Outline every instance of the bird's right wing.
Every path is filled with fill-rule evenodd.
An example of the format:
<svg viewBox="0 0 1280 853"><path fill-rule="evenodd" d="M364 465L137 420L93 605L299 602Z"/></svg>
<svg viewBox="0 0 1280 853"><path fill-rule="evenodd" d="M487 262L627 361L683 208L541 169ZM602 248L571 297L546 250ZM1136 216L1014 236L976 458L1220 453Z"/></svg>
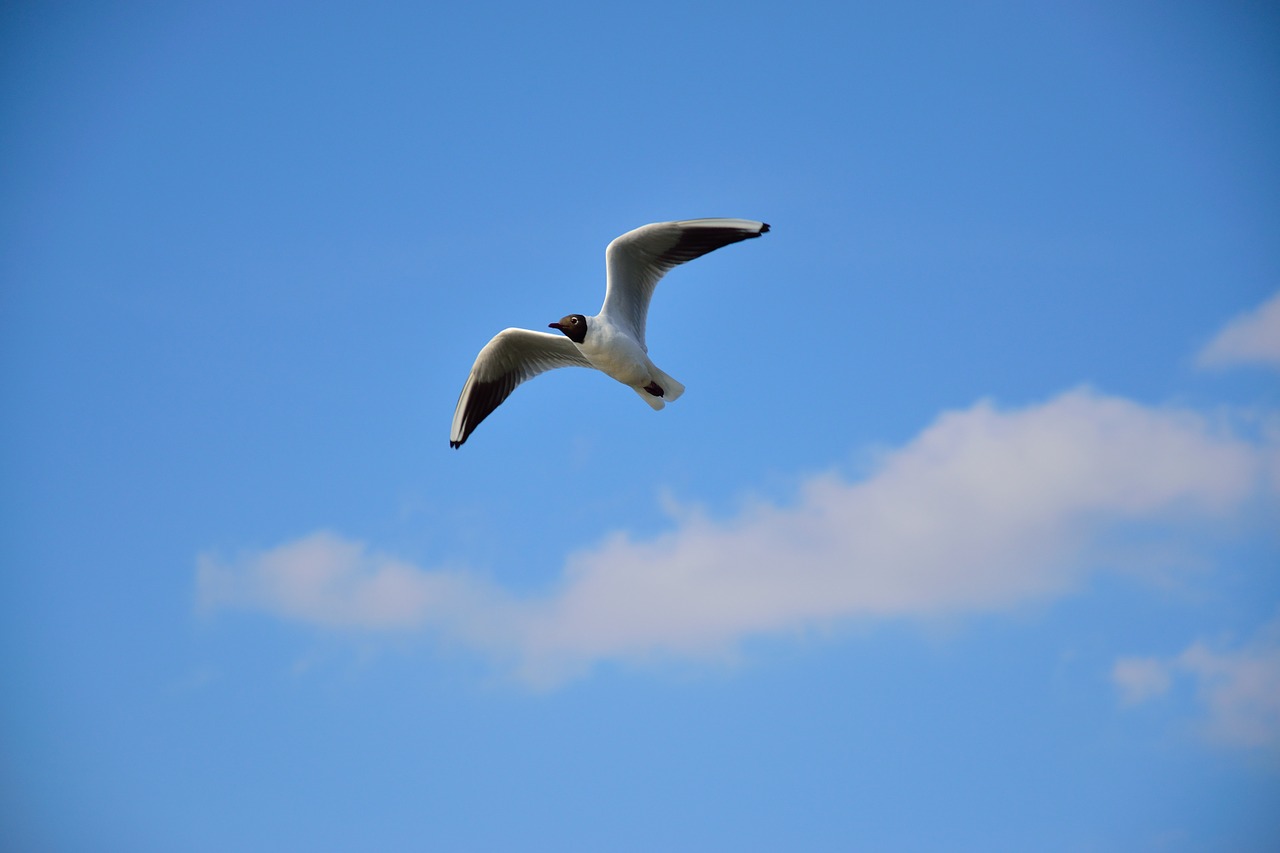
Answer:
<svg viewBox="0 0 1280 853"><path fill-rule="evenodd" d="M593 366L564 335L513 328L508 328L496 335L479 353L459 397L452 424L450 447L459 448L479 424L501 404L520 383L551 369L573 366L588 367Z"/></svg>

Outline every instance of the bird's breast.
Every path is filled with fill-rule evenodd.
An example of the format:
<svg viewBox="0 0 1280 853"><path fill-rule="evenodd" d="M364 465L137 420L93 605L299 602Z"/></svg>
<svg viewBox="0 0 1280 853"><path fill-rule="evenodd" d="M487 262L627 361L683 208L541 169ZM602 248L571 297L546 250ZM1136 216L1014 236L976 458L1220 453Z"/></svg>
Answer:
<svg viewBox="0 0 1280 853"><path fill-rule="evenodd" d="M621 333L609 326L591 328L585 341L577 347L599 370L626 385L643 385L651 381L649 359L641 346L629 336Z"/></svg>

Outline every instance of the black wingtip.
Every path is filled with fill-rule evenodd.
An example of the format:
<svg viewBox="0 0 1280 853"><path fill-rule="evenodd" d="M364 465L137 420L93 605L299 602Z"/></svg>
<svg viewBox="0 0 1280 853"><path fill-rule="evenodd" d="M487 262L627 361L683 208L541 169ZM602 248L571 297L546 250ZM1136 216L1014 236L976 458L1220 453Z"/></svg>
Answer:
<svg viewBox="0 0 1280 853"><path fill-rule="evenodd" d="M762 223L762 227L758 233L761 234L767 233L772 229L768 223Z"/></svg>
<svg viewBox="0 0 1280 853"><path fill-rule="evenodd" d="M463 441L456 441L450 440L450 448L456 449L460 447L463 443Z"/></svg>

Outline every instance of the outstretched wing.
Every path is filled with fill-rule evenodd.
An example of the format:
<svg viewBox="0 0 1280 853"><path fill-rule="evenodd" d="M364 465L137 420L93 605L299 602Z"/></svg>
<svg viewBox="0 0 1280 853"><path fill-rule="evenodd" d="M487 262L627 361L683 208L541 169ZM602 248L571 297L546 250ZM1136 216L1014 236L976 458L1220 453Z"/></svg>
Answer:
<svg viewBox="0 0 1280 853"><path fill-rule="evenodd" d="M590 362L581 354L570 340L562 335L515 328L508 328L496 335L479 353L459 397L452 424L450 447L460 447L479 424L501 404L519 384L548 370L570 366L591 367Z"/></svg>
<svg viewBox="0 0 1280 853"><path fill-rule="evenodd" d="M770 226L762 222L739 219L712 218L649 224L626 233L613 240L606 249L607 291L601 314L607 316L612 323L629 327L636 340L644 344L647 313L652 295L657 283L671 268L727 245L762 235L770 230Z"/></svg>

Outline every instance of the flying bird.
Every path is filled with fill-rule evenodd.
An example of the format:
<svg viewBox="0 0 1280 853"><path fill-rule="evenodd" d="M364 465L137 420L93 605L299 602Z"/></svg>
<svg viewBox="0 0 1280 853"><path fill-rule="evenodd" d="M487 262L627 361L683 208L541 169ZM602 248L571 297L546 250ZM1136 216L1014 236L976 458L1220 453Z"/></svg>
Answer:
<svg viewBox="0 0 1280 853"><path fill-rule="evenodd" d="M645 338L647 312L655 286L671 268L733 243L760 236L771 229L767 223L742 219L710 218L647 224L613 239L606 249L607 284L603 306L597 315L569 314L547 326L560 334L514 328L503 329L480 351L460 394L452 424L450 447L459 448L482 421L498 407L520 383L551 369L574 366L597 369L631 388L656 411L683 393L684 386L655 366L648 356Z"/></svg>

